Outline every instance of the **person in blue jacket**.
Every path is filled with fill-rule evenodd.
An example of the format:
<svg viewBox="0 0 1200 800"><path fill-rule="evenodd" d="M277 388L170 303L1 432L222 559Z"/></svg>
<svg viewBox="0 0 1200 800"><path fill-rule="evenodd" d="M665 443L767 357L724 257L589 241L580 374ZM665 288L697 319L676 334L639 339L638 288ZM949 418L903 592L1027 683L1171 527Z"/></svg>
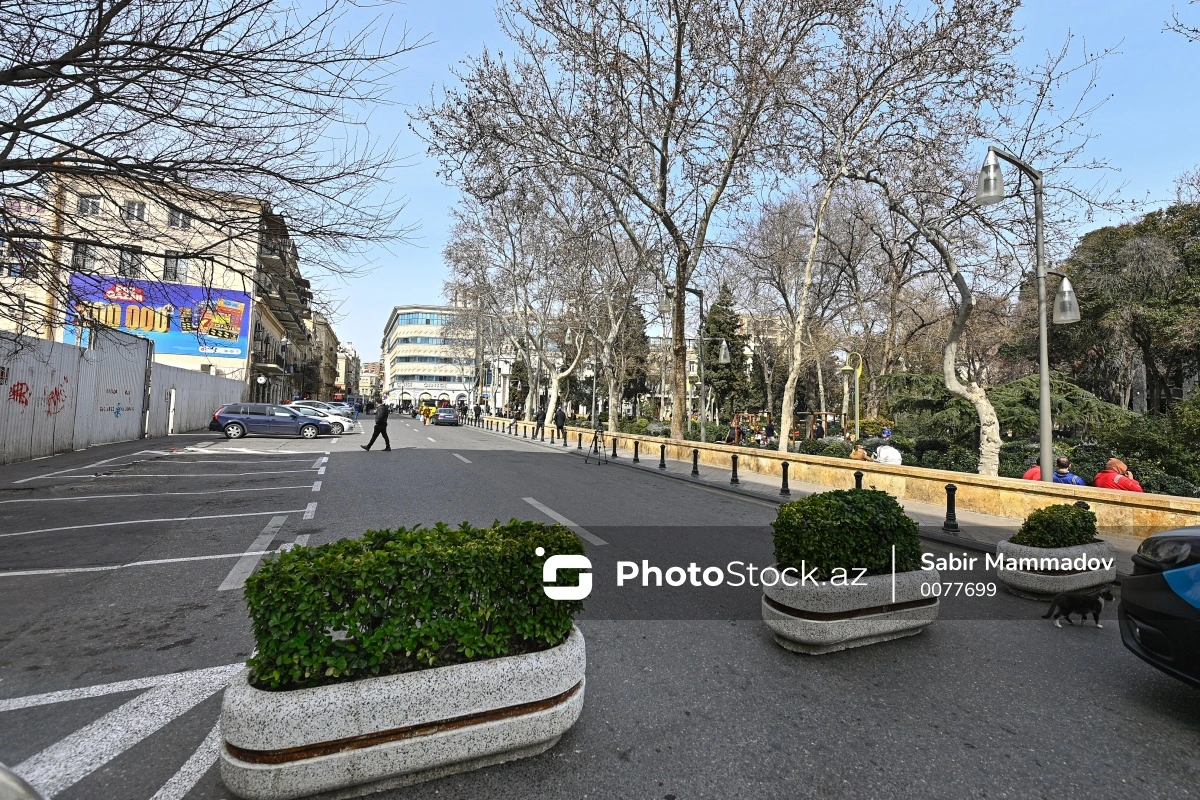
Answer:
<svg viewBox="0 0 1200 800"><path fill-rule="evenodd" d="M1071 472L1069 459L1065 457L1059 457L1056 462L1056 468L1052 478L1053 482L1057 483L1083 486L1087 483L1080 477Z"/></svg>

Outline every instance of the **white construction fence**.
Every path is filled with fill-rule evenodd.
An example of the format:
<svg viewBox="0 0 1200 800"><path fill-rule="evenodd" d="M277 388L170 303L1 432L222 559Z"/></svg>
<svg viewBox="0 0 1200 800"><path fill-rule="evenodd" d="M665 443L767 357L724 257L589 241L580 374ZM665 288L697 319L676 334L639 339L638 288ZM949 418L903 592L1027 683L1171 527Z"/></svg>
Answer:
<svg viewBox="0 0 1200 800"><path fill-rule="evenodd" d="M160 436L205 428L219 405L244 400L247 386L242 382L154 362L151 341L111 330L93 334L89 348L24 337L0 336L0 465L106 443Z"/></svg>

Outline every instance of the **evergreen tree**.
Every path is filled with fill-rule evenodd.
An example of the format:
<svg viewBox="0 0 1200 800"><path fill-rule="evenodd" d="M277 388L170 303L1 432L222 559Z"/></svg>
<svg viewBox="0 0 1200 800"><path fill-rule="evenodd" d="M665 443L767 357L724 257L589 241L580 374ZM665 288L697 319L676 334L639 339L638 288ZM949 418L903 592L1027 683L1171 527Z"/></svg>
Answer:
<svg viewBox="0 0 1200 800"><path fill-rule="evenodd" d="M715 300L710 306L703 325L705 383L715 396L721 419L728 420L734 410L734 403L748 394L749 384L745 351L749 339L741 330L741 320L734 306L734 296L727 284L721 283ZM723 339L728 345L730 364L721 364L719 359Z"/></svg>

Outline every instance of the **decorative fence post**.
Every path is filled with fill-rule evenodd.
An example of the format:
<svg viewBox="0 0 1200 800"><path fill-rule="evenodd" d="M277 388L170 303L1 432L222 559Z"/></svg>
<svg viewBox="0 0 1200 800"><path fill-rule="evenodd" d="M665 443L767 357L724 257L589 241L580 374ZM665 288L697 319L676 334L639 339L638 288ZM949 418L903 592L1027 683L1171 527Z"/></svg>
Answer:
<svg viewBox="0 0 1200 800"><path fill-rule="evenodd" d="M855 485L855 489L862 489L863 472L859 471L854 471Z"/></svg>
<svg viewBox="0 0 1200 800"><path fill-rule="evenodd" d="M730 484L737 485L739 481L737 473L738 458L737 454L732 454L732 474Z"/></svg>
<svg viewBox="0 0 1200 800"><path fill-rule="evenodd" d="M617 438L618 437L614 436L612 442L612 450L611 459L618 459L618 452L617 454L618 444Z"/></svg>
<svg viewBox="0 0 1200 800"><path fill-rule="evenodd" d="M789 462L782 462L782 484L779 494L785 496L790 495L789 480Z"/></svg>
<svg viewBox="0 0 1200 800"><path fill-rule="evenodd" d="M951 483L946 485L946 515L942 527L942 531L950 533L957 533L960 529L956 519L955 500L957 488L956 485Z"/></svg>
<svg viewBox="0 0 1200 800"><path fill-rule="evenodd" d="M694 448L693 451L693 460L691 474L693 476L699 476L698 461L698 449Z"/></svg>
<svg viewBox="0 0 1200 800"><path fill-rule="evenodd" d="M666 469L665 457L666 445L664 444L660 444L660 461L657 468L664 470Z"/></svg>
<svg viewBox="0 0 1200 800"><path fill-rule="evenodd" d="M634 440L633 449L633 463L639 463L639 448L640 440Z"/></svg>

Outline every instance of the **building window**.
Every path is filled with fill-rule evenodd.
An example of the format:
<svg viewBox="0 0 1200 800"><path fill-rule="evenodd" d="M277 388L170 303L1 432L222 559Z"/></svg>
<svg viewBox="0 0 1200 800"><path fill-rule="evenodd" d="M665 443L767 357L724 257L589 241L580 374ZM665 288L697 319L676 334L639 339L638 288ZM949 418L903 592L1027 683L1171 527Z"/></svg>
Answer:
<svg viewBox="0 0 1200 800"><path fill-rule="evenodd" d="M131 250L121 250L120 254L118 270L118 276L127 279L137 279L143 277L143 257L140 252Z"/></svg>
<svg viewBox="0 0 1200 800"><path fill-rule="evenodd" d="M72 269L76 271L94 271L97 263L96 253L96 249L93 245L77 243L73 245L72 260Z"/></svg>
<svg viewBox="0 0 1200 800"><path fill-rule="evenodd" d="M170 208L168 214L168 223L169 227L179 229L187 229L191 227L192 217L187 212L177 208Z"/></svg>
<svg viewBox="0 0 1200 800"><path fill-rule="evenodd" d="M130 200L123 202L121 213L122 218L127 221L136 221L141 222L145 221L145 216L146 206L145 202Z"/></svg>
<svg viewBox="0 0 1200 800"><path fill-rule="evenodd" d="M11 243L6 263L0 267L0 274L5 274L11 277L33 278L36 274L37 261L40 251L41 243L23 241ZM0 239L0 249L3 249L3 243Z"/></svg>
<svg viewBox="0 0 1200 800"><path fill-rule="evenodd" d="M88 216L92 216L100 214L101 208L101 197L98 195L79 195L77 202L77 212L81 215Z"/></svg>
<svg viewBox="0 0 1200 800"><path fill-rule="evenodd" d="M167 251L164 261L163 277L163 281L177 282L181 283L186 282L188 270L188 259L177 251Z"/></svg>

